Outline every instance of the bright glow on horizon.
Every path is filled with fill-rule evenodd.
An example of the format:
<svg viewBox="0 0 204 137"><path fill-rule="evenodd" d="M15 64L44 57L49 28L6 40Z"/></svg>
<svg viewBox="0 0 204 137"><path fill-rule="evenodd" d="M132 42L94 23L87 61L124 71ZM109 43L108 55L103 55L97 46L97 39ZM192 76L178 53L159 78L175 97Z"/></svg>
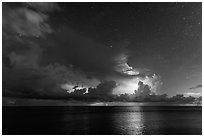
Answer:
<svg viewBox="0 0 204 137"><path fill-rule="evenodd" d="M135 90L137 90L139 86L138 87L138 82L141 81L137 78L133 78L135 79L127 79L119 81L118 80L119 85L113 90L113 94L123 94L128 93L126 94L131 94L135 93Z"/></svg>

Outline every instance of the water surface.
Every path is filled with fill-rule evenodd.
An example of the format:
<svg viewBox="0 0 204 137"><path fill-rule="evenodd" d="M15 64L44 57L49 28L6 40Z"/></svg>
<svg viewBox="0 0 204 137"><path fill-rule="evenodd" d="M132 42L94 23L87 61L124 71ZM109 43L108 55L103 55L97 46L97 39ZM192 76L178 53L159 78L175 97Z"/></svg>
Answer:
<svg viewBox="0 0 204 137"><path fill-rule="evenodd" d="M139 106L135 107L131 106L130 107L108 106L83 106L65 107L67 106L59 107L60 106L52 107L49 106L45 107L37 107L3 107L2 119L3 125L3 134L18 134L41 135L45 134L48 135L53 135L60 134L67 135L74 134L81 135L85 134L102 135L116 135L120 134L124 135L147 134L161 134L166 135L171 134L175 135L180 134L184 135L187 134L201 134L202 128L202 106Z"/></svg>

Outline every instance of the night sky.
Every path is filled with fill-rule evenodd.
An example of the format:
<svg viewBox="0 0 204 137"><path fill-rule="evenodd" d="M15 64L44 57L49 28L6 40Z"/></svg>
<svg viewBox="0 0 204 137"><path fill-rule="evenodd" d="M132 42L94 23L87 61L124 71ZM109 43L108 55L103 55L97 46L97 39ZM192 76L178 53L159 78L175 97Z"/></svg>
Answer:
<svg viewBox="0 0 204 137"><path fill-rule="evenodd" d="M3 48L2 52L3 84L3 97L8 98L55 99L67 99L71 98L84 99L90 94L86 100L90 99L95 96L104 96L135 93L135 89L139 93L145 92L148 94L166 94L169 96L173 96L177 94L183 94L186 96L201 96L202 85L202 3L136 3L70 3L3 3L2 6L3 11L2 16L2 43Z"/></svg>

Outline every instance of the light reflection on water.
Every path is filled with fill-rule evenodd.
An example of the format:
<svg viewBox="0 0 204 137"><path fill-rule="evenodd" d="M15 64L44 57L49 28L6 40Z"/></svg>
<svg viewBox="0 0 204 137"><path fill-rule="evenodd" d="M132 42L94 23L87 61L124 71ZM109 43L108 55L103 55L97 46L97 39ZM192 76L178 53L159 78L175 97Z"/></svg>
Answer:
<svg viewBox="0 0 204 137"><path fill-rule="evenodd" d="M200 120L200 113L196 111L190 111L194 108L189 109L185 107L181 108L182 107L172 107L168 108L164 107L84 107L83 109L81 108L70 110L63 117L62 122L67 124L64 124L62 130L66 129L65 133L70 134L94 134L98 135L103 134L109 135L123 134L130 135L153 134L183 134L185 133L190 134L197 133L201 126L199 120ZM187 128L189 130L184 132ZM199 117L194 117L198 115Z"/></svg>
<svg viewBox="0 0 204 137"><path fill-rule="evenodd" d="M128 111L130 111L131 112L118 113L114 114L113 117L114 120L113 121L115 125L115 126L117 129L117 131L121 131L123 135L124 134L133 135L133 134L135 135L139 135L143 134L144 129L145 127L144 122L144 118L141 112L142 111L140 107L130 107Z"/></svg>
<svg viewBox="0 0 204 137"><path fill-rule="evenodd" d="M175 135L182 134L180 135L193 134L201 134L202 128L202 107L183 107L179 106L179 107L174 106L170 107L155 107L151 106L139 107L104 107L106 106L96 107L92 106L90 107L22 107L18 108L14 107L8 108L4 108L3 115L4 119L3 120L4 134L56 134L69 135L73 134L80 135L86 134L87 135L119 135L117 134L134 135L146 134L155 135L161 134L166 135L171 134Z"/></svg>
<svg viewBox="0 0 204 137"><path fill-rule="evenodd" d="M100 107L102 108L97 108L98 110L95 111L96 108L93 109L86 109L78 111L77 112L76 114L72 114L68 113L62 117L61 121L68 123L64 125L62 129L67 129L66 131L70 133L70 132L75 133L79 132L76 130L80 129L80 133L83 134L117 134L136 135L140 135L145 133L145 123L144 114L142 108L143 107L131 107L111 108L108 111L106 107L104 111L103 112L104 107ZM70 109L69 112L71 112Z"/></svg>

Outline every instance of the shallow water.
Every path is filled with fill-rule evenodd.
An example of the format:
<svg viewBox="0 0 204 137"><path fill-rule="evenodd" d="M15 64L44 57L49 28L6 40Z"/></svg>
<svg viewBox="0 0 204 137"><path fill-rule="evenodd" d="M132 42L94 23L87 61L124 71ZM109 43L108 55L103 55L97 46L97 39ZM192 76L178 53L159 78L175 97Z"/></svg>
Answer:
<svg viewBox="0 0 204 137"><path fill-rule="evenodd" d="M181 135L190 134L201 134L202 128L202 106L153 106L121 107L107 106L109 107L101 106L86 106L64 107L66 106L60 107L59 106L53 107L3 107L2 119L3 125L3 134L21 134L40 135L45 134L49 135L60 134L71 134L84 135L82 134L106 135L131 134L129 135L138 134L164 134L162 135L171 134L183 134Z"/></svg>

